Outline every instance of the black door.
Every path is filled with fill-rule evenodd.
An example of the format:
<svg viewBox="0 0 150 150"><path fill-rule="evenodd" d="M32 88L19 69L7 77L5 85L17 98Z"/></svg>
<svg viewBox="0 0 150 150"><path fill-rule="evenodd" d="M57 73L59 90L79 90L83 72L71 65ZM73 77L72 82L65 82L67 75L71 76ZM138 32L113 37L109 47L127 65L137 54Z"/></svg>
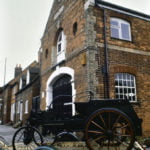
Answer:
<svg viewBox="0 0 150 150"><path fill-rule="evenodd" d="M57 116L62 117L67 117L72 116L72 94L71 77L68 75L64 75L57 80L55 82L53 85L53 107L57 115Z"/></svg>

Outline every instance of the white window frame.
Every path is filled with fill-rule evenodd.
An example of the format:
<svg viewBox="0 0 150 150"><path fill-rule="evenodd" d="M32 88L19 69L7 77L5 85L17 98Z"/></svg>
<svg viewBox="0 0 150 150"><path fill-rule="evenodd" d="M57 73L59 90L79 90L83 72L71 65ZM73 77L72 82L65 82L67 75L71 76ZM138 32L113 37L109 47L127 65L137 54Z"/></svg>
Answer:
<svg viewBox="0 0 150 150"><path fill-rule="evenodd" d="M22 122L23 118L23 104L24 103L20 102L20 119Z"/></svg>
<svg viewBox="0 0 150 150"><path fill-rule="evenodd" d="M63 30L59 33L57 41L57 46L56 44L57 48L57 63L59 63L64 60L65 60L65 56L66 44L66 37L63 31Z"/></svg>
<svg viewBox="0 0 150 150"><path fill-rule="evenodd" d="M22 89L23 83L22 78L20 78L19 90L20 89Z"/></svg>
<svg viewBox="0 0 150 150"><path fill-rule="evenodd" d="M17 112L19 115L20 111L20 101L18 101L17 104Z"/></svg>
<svg viewBox="0 0 150 150"><path fill-rule="evenodd" d="M13 102L11 105L11 116L10 120L13 121L14 121L15 108L15 104Z"/></svg>
<svg viewBox="0 0 150 150"><path fill-rule="evenodd" d="M26 79L26 85L30 83L30 71L28 69Z"/></svg>
<svg viewBox="0 0 150 150"><path fill-rule="evenodd" d="M113 16L110 20L110 27L111 33L111 37L114 38L125 40L129 41L133 40L131 38L131 27L129 22L125 20L118 18L113 18ZM123 36L123 32L122 34L123 29L122 26L123 24L128 26L129 36L128 38L124 37ZM118 37L115 37L112 32L113 28L114 29L118 30ZM117 23L119 24L117 25L113 25L112 22L113 21Z"/></svg>
<svg viewBox="0 0 150 150"><path fill-rule="evenodd" d="M130 102L137 102L136 86L135 76L131 74L127 73L116 73L115 76L115 95L117 99L129 99Z"/></svg>
<svg viewBox="0 0 150 150"><path fill-rule="evenodd" d="M26 100L25 103L25 114L29 113L28 112L29 100Z"/></svg>

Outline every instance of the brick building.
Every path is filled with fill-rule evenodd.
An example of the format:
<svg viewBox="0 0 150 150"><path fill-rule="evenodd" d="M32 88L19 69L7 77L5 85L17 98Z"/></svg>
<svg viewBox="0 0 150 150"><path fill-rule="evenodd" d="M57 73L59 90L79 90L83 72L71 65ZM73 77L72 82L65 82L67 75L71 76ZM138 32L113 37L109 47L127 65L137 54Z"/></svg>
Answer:
<svg viewBox="0 0 150 150"><path fill-rule="evenodd" d="M3 124L12 123L16 123L21 120L24 123L26 120L29 114L32 107L33 98L39 96L40 88L40 82L39 71L40 73L39 63L35 61L34 61L27 67L23 70L22 71L21 65L17 65L15 68L14 74L14 78L10 81L3 87L0 88L0 120L1 120Z"/></svg>
<svg viewBox="0 0 150 150"><path fill-rule="evenodd" d="M56 103L60 103L64 104L63 112L68 112L73 116L76 112L73 102L78 101L89 101L89 99L102 99L106 98L128 99L135 109L139 117L143 119L143 135L150 135L150 103L149 99L150 95L150 22L150 16L136 11L99 0L78 0L74 1L70 0L55 0L48 20L44 34L41 41L41 50L39 51L41 67L41 108L44 109L52 103L54 107ZM67 100L62 98L68 96Z"/></svg>
<svg viewBox="0 0 150 150"><path fill-rule="evenodd" d="M40 85L39 68L39 64L36 62L34 62L31 64L25 69L23 71L19 78L19 86L18 90L15 94L15 106L12 102L12 110L14 109L16 110L12 111L12 118L15 122L22 121L24 124L29 115L32 108L33 98L39 96L40 89ZM13 117L14 111L15 113L14 119Z"/></svg>
<svg viewBox="0 0 150 150"><path fill-rule="evenodd" d="M2 113L1 118L1 122L4 123L8 123L10 120L10 116L9 118L10 114L10 108L11 94L11 84L9 83L7 84L2 88L1 93L1 105L2 103L1 108L1 115Z"/></svg>

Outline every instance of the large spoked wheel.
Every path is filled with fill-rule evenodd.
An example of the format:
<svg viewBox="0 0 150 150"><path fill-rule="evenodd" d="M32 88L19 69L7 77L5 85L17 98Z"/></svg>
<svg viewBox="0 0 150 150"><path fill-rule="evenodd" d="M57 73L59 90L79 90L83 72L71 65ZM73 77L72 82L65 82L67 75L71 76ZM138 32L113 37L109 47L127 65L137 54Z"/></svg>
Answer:
<svg viewBox="0 0 150 150"><path fill-rule="evenodd" d="M43 137L42 136L36 128L30 127L22 127L16 131L13 137L12 142L13 150L18 150L23 148L24 149L28 150L32 150L36 148L38 146L42 145L43 141Z"/></svg>
<svg viewBox="0 0 150 150"><path fill-rule="evenodd" d="M88 146L90 150L131 150L132 146L133 148L134 140L134 129L132 123L132 122L127 115L117 109L106 108L95 111L91 116L90 116L86 124L85 133L85 138L87 145Z"/></svg>

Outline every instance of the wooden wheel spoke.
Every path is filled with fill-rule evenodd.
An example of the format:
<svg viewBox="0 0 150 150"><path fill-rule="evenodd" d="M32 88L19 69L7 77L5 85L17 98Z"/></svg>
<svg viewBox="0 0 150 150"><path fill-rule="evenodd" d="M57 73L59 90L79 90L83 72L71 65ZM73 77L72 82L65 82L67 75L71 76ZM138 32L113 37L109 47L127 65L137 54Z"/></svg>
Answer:
<svg viewBox="0 0 150 150"><path fill-rule="evenodd" d="M131 149L134 143L134 132L132 124L130 123L130 119L122 112L116 109L116 110L109 108L107 109L103 109L99 110L92 114L92 115L87 125L86 132L86 141L89 148L93 150L95 149L95 145L93 144L98 144L102 149L103 145L107 150L111 150L112 148L115 150L121 150L122 147L126 149Z"/></svg>
<svg viewBox="0 0 150 150"><path fill-rule="evenodd" d="M126 142L119 140L121 139L117 139L118 142L127 147L129 146L129 143L124 143Z"/></svg>
<svg viewBox="0 0 150 150"><path fill-rule="evenodd" d="M120 128L121 129L125 128L129 126L129 124L124 124L126 125L121 125L117 126L116 124L115 128Z"/></svg>
<svg viewBox="0 0 150 150"><path fill-rule="evenodd" d="M94 130L90 130L87 132L91 133L102 134L104 133L99 131Z"/></svg>
<svg viewBox="0 0 150 150"><path fill-rule="evenodd" d="M106 128L106 124L101 114L99 114L99 116L104 126L104 128Z"/></svg>
<svg viewBox="0 0 150 150"><path fill-rule="evenodd" d="M92 121L90 122L99 128L104 131L105 129L94 121Z"/></svg>
<svg viewBox="0 0 150 150"><path fill-rule="evenodd" d="M117 124L118 123L121 117L121 115L119 115L113 124L112 129L114 129L116 123Z"/></svg>
<svg viewBox="0 0 150 150"><path fill-rule="evenodd" d="M125 128L129 126L129 124L127 124L123 125L121 128L120 126L121 129Z"/></svg>

